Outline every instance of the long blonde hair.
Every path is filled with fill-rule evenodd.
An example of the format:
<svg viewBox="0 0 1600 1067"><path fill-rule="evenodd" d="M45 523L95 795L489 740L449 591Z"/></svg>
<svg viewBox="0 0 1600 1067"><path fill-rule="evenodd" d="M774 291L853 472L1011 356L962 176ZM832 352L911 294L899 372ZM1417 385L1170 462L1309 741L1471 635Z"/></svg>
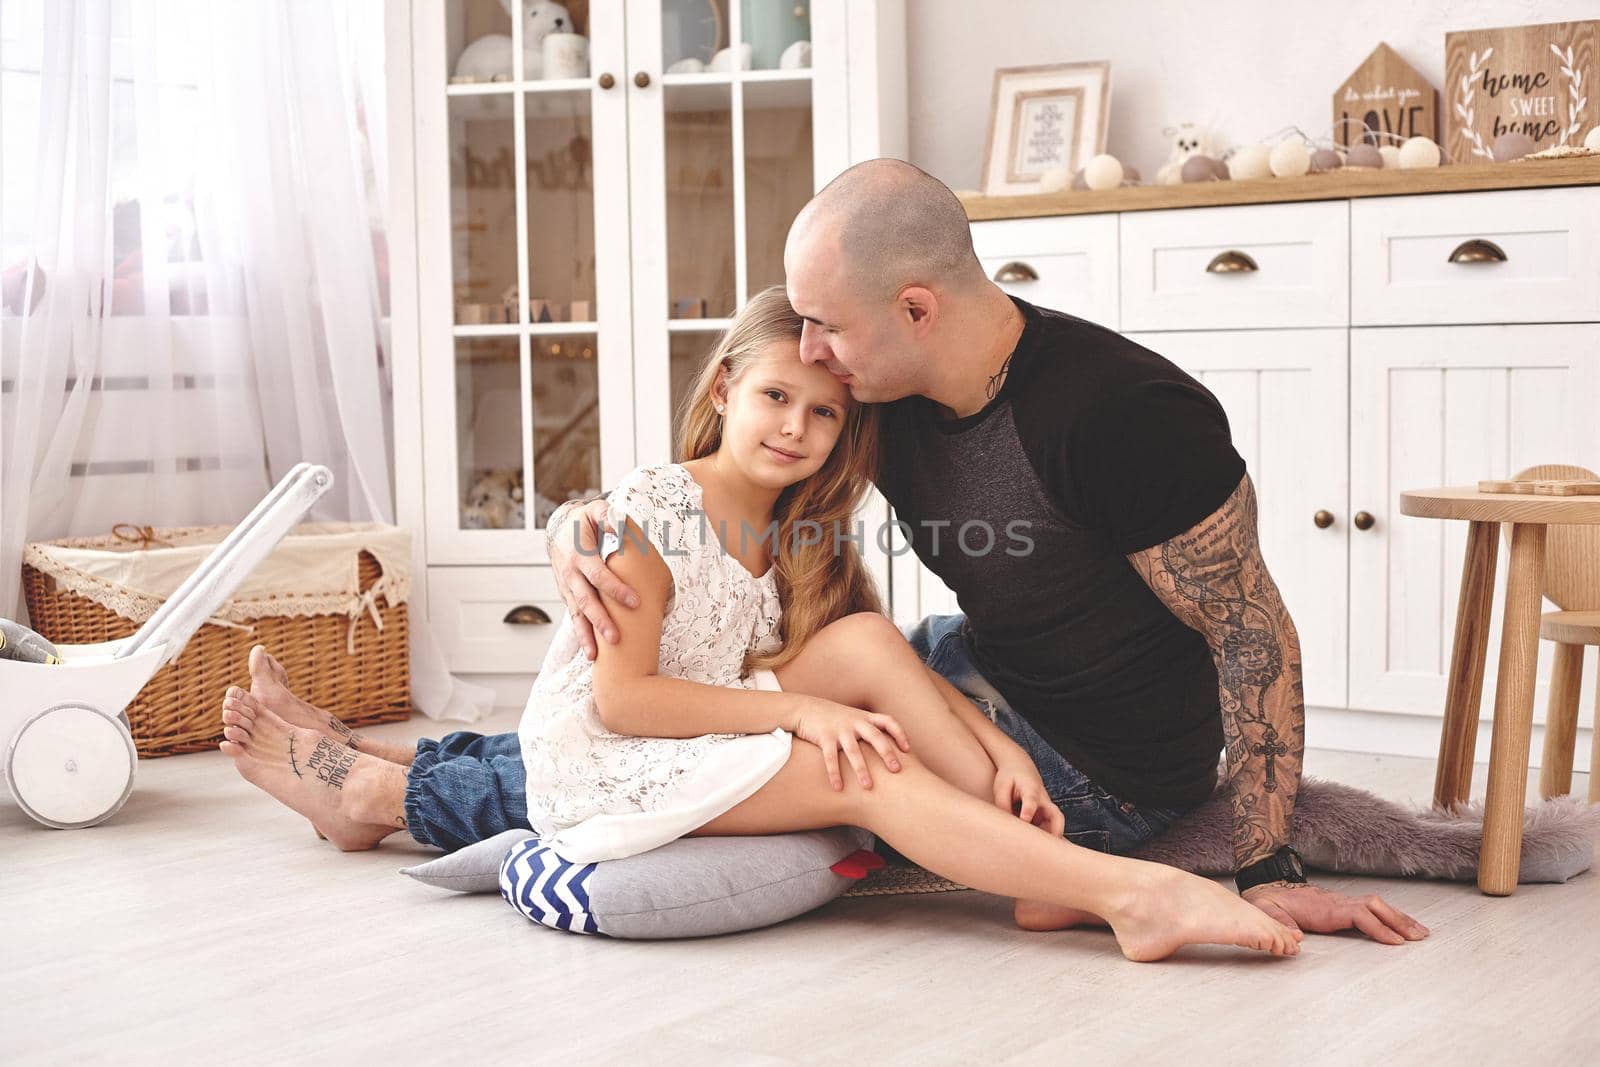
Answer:
<svg viewBox="0 0 1600 1067"><path fill-rule="evenodd" d="M853 514L869 489L879 453L879 415L875 406L851 402L835 447L818 472L784 489L774 506L777 537L774 553L775 577L783 609L779 632L784 644L778 652L746 659L746 669L773 669L790 662L821 628L849 614L865 611L883 613L882 599L854 543L844 538L854 533ZM708 456L720 448L722 419L715 411L714 390L720 368L730 386L775 342L799 342L803 321L790 305L783 286L772 286L752 296L715 347L679 412L679 462ZM796 530L801 522L816 523L823 532L818 544L803 543Z"/></svg>

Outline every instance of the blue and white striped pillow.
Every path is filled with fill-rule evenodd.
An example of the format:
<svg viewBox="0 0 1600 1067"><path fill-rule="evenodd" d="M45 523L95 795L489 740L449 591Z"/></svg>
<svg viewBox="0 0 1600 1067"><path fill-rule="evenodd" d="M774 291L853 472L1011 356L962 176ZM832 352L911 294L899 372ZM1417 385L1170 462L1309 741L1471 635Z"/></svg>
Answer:
<svg viewBox="0 0 1600 1067"><path fill-rule="evenodd" d="M528 919L554 929L577 933L600 933L590 903L589 882L598 864L574 864L563 859L535 837L521 842L512 847L501 863L499 881L500 895Z"/></svg>

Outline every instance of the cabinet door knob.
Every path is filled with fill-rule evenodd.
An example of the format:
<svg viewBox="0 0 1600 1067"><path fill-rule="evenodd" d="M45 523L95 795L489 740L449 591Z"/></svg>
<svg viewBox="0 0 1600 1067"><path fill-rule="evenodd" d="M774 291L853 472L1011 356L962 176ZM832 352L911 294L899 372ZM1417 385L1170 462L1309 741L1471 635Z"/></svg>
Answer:
<svg viewBox="0 0 1600 1067"><path fill-rule="evenodd" d="M542 609L535 605L524 604L511 609L503 619L503 623L515 625L537 625L548 624L552 621L549 615Z"/></svg>
<svg viewBox="0 0 1600 1067"><path fill-rule="evenodd" d="M1240 251L1231 249L1219 253L1211 259L1205 269L1207 273L1220 274L1255 272L1259 270L1258 264L1251 256Z"/></svg>
<svg viewBox="0 0 1600 1067"><path fill-rule="evenodd" d="M1363 531L1371 529L1375 522L1374 517L1369 513L1365 511L1358 511L1353 517L1353 523L1356 528Z"/></svg>
<svg viewBox="0 0 1600 1067"><path fill-rule="evenodd" d="M1335 518L1331 512L1325 509L1316 511L1313 519L1315 526L1321 529L1326 529L1333 525Z"/></svg>
<svg viewBox="0 0 1600 1067"><path fill-rule="evenodd" d="M637 87L642 89L648 87L651 82L649 74L642 70L636 73L634 77L634 83Z"/></svg>
<svg viewBox="0 0 1600 1067"><path fill-rule="evenodd" d="M1019 261L1012 261L1004 264L996 272L993 278L995 282L1003 284L1011 284L1038 281L1039 276L1036 270L1027 263Z"/></svg>
<svg viewBox="0 0 1600 1067"><path fill-rule="evenodd" d="M598 79L598 85L601 90L608 90L613 88L616 82L614 77L611 73L607 72L601 74Z"/></svg>
<svg viewBox="0 0 1600 1067"><path fill-rule="evenodd" d="M1449 255L1448 262L1466 264L1500 262L1506 262L1508 258L1503 249L1493 242L1483 239L1471 239L1458 245Z"/></svg>

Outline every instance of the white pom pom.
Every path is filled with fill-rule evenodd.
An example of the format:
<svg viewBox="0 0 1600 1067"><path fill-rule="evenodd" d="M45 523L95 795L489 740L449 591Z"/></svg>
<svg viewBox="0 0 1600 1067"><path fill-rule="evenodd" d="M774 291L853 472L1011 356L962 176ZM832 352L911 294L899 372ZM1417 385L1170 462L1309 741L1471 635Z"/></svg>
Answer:
<svg viewBox="0 0 1600 1067"><path fill-rule="evenodd" d="M1391 145L1384 145L1379 147L1379 151L1385 169L1392 169L1400 166L1400 151L1398 147Z"/></svg>
<svg viewBox="0 0 1600 1067"><path fill-rule="evenodd" d="M1230 177L1234 180L1246 180L1268 178L1271 174L1270 158L1271 152L1267 145L1258 144L1241 147L1226 163Z"/></svg>
<svg viewBox="0 0 1600 1067"><path fill-rule="evenodd" d="M1434 141L1424 136L1417 136L1408 139L1402 144L1398 152L1398 165L1404 169L1430 168L1439 166L1441 156L1440 148Z"/></svg>
<svg viewBox="0 0 1600 1067"><path fill-rule="evenodd" d="M1600 151L1600 126L1597 126L1588 132L1583 142L1583 146L1588 149L1596 151Z"/></svg>
<svg viewBox="0 0 1600 1067"><path fill-rule="evenodd" d="M1062 167L1048 168L1041 174L1038 184L1038 192L1047 194L1058 192L1067 188L1071 181L1072 173L1068 168Z"/></svg>
<svg viewBox="0 0 1600 1067"><path fill-rule="evenodd" d="M1295 177L1303 175L1310 169L1310 153L1303 141L1295 140L1286 140L1273 147L1269 157L1269 165L1272 173L1278 177Z"/></svg>
<svg viewBox="0 0 1600 1067"><path fill-rule="evenodd" d="M1115 157L1108 154L1102 154L1091 158L1084 168L1084 180L1090 189L1100 191L1117 188L1121 183L1124 171L1121 163Z"/></svg>

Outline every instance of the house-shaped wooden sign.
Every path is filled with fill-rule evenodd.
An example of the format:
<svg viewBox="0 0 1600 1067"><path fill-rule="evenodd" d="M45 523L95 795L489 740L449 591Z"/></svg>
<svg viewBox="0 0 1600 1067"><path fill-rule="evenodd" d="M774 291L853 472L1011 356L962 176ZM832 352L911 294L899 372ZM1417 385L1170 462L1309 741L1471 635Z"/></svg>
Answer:
<svg viewBox="0 0 1600 1067"><path fill-rule="evenodd" d="M1409 137L1422 136L1437 140L1438 94L1435 88L1385 43L1380 43L1333 94L1334 139L1345 147L1363 141L1379 145L1396 144Z"/></svg>

